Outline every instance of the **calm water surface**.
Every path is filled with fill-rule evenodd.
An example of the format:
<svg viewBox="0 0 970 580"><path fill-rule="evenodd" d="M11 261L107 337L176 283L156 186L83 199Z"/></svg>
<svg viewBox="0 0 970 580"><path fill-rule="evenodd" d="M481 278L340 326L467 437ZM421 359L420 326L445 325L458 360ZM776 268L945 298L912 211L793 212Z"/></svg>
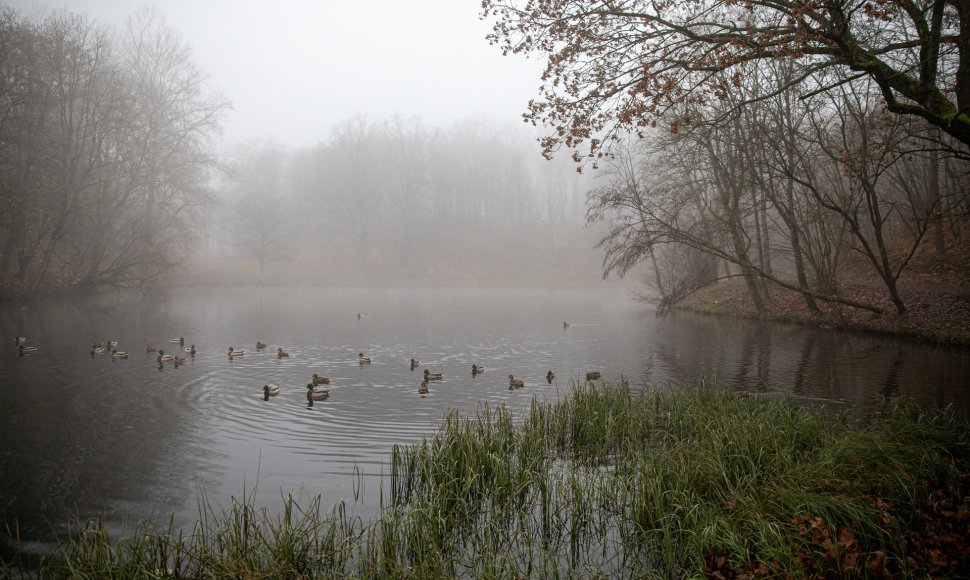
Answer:
<svg viewBox="0 0 970 580"><path fill-rule="evenodd" d="M392 445L412 443L434 432L447 409L473 414L485 402L523 413L533 395L551 400L571 387L569 379L595 369L608 378L628 377L637 386L674 388L702 377L723 389L742 389L867 412L883 396L908 396L930 406L952 404L966 412L970 356L964 352L862 336L682 314L656 319L651 308L614 291L320 289L316 288L182 289L161 300L55 300L0 308L0 327L9 347L0 349L0 515L7 526L17 522L23 538L43 540L73 517L106 516L113 524L152 517L190 527L198 518L202 494L219 510L243 495L274 510L285 495L320 496L324 507L345 500L349 510L370 517L378 511L381 484ZM159 366L144 347L149 341L168 352L184 355L174 336L196 345L197 354L181 367ZM330 398L308 408L303 388L314 372L331 378ZM92 341L117 340L130 357L90 356ZM424 397L417 393L424 368L445 374ZM38 352L18 357L12 337L27 336ZM265 383L279 384L281 394L264 402L261 391ZM526 381L525 389L508 391L508 374ZM228 359L228 346L246 350L244 357ZM486 367L485 374L471 376L472 362ZM373 358L370 365L357 364L358 351ZM543 376L551 368L558 378L549 386ZM291 356L278 360L275 348L283 347ZM407 362L412 356L422 362L413 372ZM256 340L270 346L257 352Z"/></svg>

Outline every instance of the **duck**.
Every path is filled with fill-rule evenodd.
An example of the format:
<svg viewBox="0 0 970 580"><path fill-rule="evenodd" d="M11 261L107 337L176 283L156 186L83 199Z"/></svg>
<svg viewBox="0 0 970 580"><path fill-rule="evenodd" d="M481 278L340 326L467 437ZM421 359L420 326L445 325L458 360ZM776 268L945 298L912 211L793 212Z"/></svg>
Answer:
<svg viewBox="0 0 970 580"><path fill-rule="evenodd" d="M155 352L156 352L156 347L150 342L149 341L146 345L146 353Z"/></svg>
<svg viewBox="0 0 970 580"><path fill-rule="evenodd" d="M363 353L359 353L358 356L358 360L360 364L368 364L371 362L371 358L363 356Z"/></svg>
<svg viewBox="0 0 970 580"><path fill-rule="evenodd" d="M416 359L412 358L410 360L410 364L411 370L415 370L413 369L420 364L420 363L421 362Z"/></svg>
<svg viewBox="0 0 970 580"><path fill-rule="evenodd" d="M432 373L426 368L423 373L425 381L432 380L440 380L444 377L442 373Z"/></svg>
<svg viewBox="0 0 970 580"><path fill-rule="evenodd" d="M272 384L268 384L263 386L263 396L264 400L268 400L270 396L275 396L279 394L280 390L279 386Z"/></svg>
<svg viewBox="0 0 970 580"><path fill-rule="evenodd" d="M103 343L106 349L107 348L111 348L115 347L120 343L117 341L112 341L108 340Z"/></svg>
<svg viewBox="0 0 970 580"><path fill-rule="evenodd" d="M422 382L418 388L418 393L422 395L423 395L427 394L429 390L426 381L422 381Z"/></svg>
<svg viewBox="0 0 970 580"><path fill-rule="evenodd" d="M28 340L27 337L21 336L16 336L14 337L15 345L19 346L23 344Z"/></svg>
<svg viewBox="0 0 970 580"><path fill-rule="evenodd" d="M472 375L475 375L480 373L484 373L486 367L473 364L472 365Z"/></svg>
<svg viewBox="0 0 970 580"><path fill-rule="evenodd" d="M264 349L268 346L266 345L268 344L258 341L257 340L256 347L257 350Z"/></svg>
<svg viewBox="0 0 970 580"><path fill-rule="evenodd" d="M282 358L289 357L289 353L285 352L281 347L278 347L277 354L277 358Z"/></svg>
<svg viewBox="0 0 970 580"><path fill-rule="evenodd" d="M111 355L114 358L128 358L129 354L128 352L122 351L118 351L117 349L113 349Z"/></svg>
<svg viewBox="0 0 970 580"><path fill-rule="evenodd" d="M563 328L568 328L569 326L570 325L566 322L563 322Z"/></svg>
<svg viewBox="0 0 970 580"><path fill-rule="evenodd" d="M174 356L173 361L175 366L177 367L185 363L186 362L186 358L182 357Z"/></svg>
<svg viewBox="0 0 970 580"><path fill-rule="evenodd" d="M18 346L18 355L22 356L34 353L38 350L36 346L26 346L22 344Z"/></svg>
<svg viewBox="0 0 970 580"><path fill-rule="evenodd" d="M98 354L103 354L105 351L105 349L101 343L96 342L92 344L90 352L92 356Z"/></svg>
<svg viewBox="0 0 970 580"><path fill-rule="evenodd" d="M184 343L184 337L179 337L181 338L173 338L168 341L171 343L183 345Z"/></svg>
<svg viewBox="0 0 970 580"><path fill-rule="evenodd" d="M157 362L160 364L173 361L176 357L173 355L166 355L163 350L159 350L158 353Z"/></svg>
<svg viewBox="0 0 970 580"><path fill-rule="evenodd" d="M196 348L194 344L193 344L188 348L184 349L186 353L191 355L192 356L193 356L197 353Z"/></svg>
<svg viewBox="0 0 970 580"><path fill-rule="evenodd" d="M601 373L598 371L592 371L586 373L586 381L590 381L597 380L601 378Z"/></svg>
<svg viewBox="0 0 970 580"><path fill-rule="evenodd" d="M524 387L524 383L522 380L514 379L513 375L510 374L508 378L509 378L509 390L517 389Z"/></svg>
<svg viewBox="0 0 970 580"><path fill-rule="evenodd" d="M330 384L330 378L321 376L316 373L312 374L312 381L313 385L326 384Z"/></svg>
<svg viewBox="0 0 970 580"><path fill-rule="evenodd" d="M546 374L546 380L550 385L555 378L555 374L553 371L549 370Z"/></svg>
<svg viewBox="0 0 970 580"><path fill-rule="evenodd" d="M244 351L240 350L238 351L233 349L235 348L229 346L228 355L230 358L244 355Z"/></svg>
<svg viewBox="0 0 970 580"><path fill-rule="evenodd" d="M307 391L307 400L312 403L313 400L324 400L328 398L330 393L329 389L324 389L318 390L314 389L314 385L312 383L308 383L306 387Z"/></svg>

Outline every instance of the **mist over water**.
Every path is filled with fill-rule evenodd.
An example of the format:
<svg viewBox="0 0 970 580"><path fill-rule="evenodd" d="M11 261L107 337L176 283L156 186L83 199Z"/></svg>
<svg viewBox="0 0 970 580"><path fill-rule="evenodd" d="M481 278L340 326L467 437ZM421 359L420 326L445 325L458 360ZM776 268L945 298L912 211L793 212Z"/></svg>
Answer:
<svg viewBox="0 0 970 580"><path fill-rule="evenodd" d="M613 289L416 289L284 287L183 288L158 301L51 300L0 308L0 325L5 336L27 336L39 351L21 358L12 343L0 355L0 377L5 401L0 411L0 433L6 443L0 462L0 494L4 523L18 522L24 538L42 538L77 514L84 518L105 514L113 524L153 517L165 523L174 512L177 526L192 528L202 494L218 508L244 496L274 510L286 495L320 496L325 507L341 501L366 518L376 515L391 448L432 434L450 408L471 416L484 405L506 405L520 416L534 397L554 401L588 370L600 370L608 380L627 377L636 388L680 388L699 379L723 389L740 389L812 403L820 402L865 416L883 396L909 396L929 406L951 404L967 410L963 386L970 367L967 354L875 338L679 313L657 320L652 309ZM330 378L330 398L308 407L304 387L314 372ZM118 340L128 359L89 354L92 341ZM146 342L188 359L183 366L158 365ZM423 396L418 393L423 369L445 375ZM279 385L280 395L263 400L264 384ZM523 389L508 390L508 374L526 382ZM228 347L246 351L242 357L228 358ZM472 376L471 364L485 365L485 373ZM359 365L358 352L372 358L371 364ZM557 373L552 385L544 379L548 369ZM182 350L195 344L194 358ZM168 342L183 336L185 345ZM290 355L277 358L277 347Z"/></svg>

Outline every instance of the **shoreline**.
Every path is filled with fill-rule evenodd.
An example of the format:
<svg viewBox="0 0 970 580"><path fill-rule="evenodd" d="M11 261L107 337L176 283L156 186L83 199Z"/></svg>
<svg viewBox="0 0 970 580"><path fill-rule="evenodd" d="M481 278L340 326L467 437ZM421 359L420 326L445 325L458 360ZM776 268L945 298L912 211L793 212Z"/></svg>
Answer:
<svg viewBox="0 0 970 580"><path fill-rule="evenodd" d="M970 348L970 290L956 285L936 284L900 284L901 294L909 309L903 314L896 313L891 303L870 282L853 282L845 285L844 294L881 306L887 311L883 314L876 314L842 305L817 302L822 314L813 315L808 309L802 296L796 292L783 288L771 287L770 300L764 312L758 313L747 294L743 281L737 279L717 282L699 290L674 305L675 310L709 315L743 318L798 325L825 330L865 333L950 347Z"/></svg>

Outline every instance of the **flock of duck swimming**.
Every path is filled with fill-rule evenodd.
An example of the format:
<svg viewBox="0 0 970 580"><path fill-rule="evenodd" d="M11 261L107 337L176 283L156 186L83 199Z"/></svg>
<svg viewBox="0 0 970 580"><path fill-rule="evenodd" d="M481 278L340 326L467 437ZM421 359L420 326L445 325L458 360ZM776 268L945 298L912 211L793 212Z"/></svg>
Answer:
<svg viewBox="0 0 970 580"><path fill-rule="evenodd" d="M312 406L313 401L326 400L331 392L327 389L317 389L317 385L330 384L330 378L321 376L314 372L305 388L308 404ZM93 342L89 352L92 358L108 353L112 358L129 358L129 352L117 350L118 341ZM188 359L174 354L166 354L163 349L159 349L150 341L146 346L146 353L157 353L156 361L160 368L169 363L177 367L185 363ZM433 373L426 368L423 372L423 379L418 389L418 394L425 395L429 392L428 382L443 379L443 373ZM14 340L20 356L28 355L37 351L37 347L27 344L28 338L18 335ZM172 338L169 342L183 350L187 356L194 357L197 351L194 344L184 348L184 337ZM265 384L262 390L264 401L279 394L281 388L274 384ZM519 389L525 386L523 381L510 374L508 386L509 390ZM229 346L227 353L228 359L245 356L245 351ZM598 371L586 372L586 382L600 379L602 374ZM484 373L486 368L482 365L472 364L471 369L472 376ZM371 364L371 358L366 356L361 352L358 356L359 365ZM288 358L290 354L278 346L276 354L278 359ZM550 369L544 376L550 385L555 378L555 373ZM268 344L257 341L255 350L260 351L267 348ZM421 363L412 357L409 362L412 371ZM565 328L569 324L563 323Z"/></svg>

